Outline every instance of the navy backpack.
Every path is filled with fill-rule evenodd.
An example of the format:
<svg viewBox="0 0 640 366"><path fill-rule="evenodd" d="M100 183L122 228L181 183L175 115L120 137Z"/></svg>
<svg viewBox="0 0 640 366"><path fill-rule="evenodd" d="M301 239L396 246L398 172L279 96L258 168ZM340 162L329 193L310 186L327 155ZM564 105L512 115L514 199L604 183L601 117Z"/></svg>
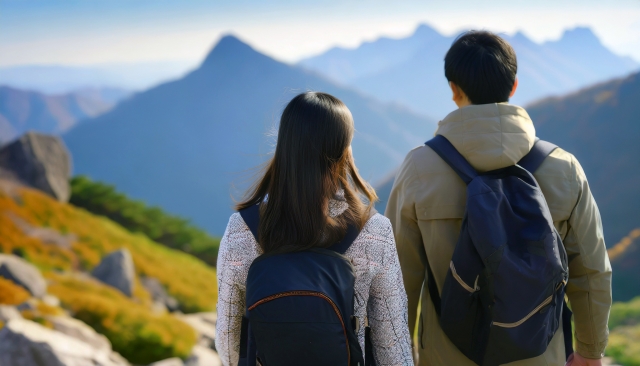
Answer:
<svg viewBox="0 0 640 366"><path fill-rule="evenodd" d="M426 143L460 176L467 186L467 202L459 239L440 295L431 270L428 265L428 289L443 331L462 353L477 364L493 366L538 356L544 353L563 320L566 357L572 353L571 314L564 301L568 272L567 255L559 235L555 229L549 209L540 188L532 174L557 146L538 139L530 153L516 165L479 174L444 136L439 135Z"/></svg>
<svg viewBox="0 0 640 366"><path fill-rule="evenodd" d="M299 252L280 254L264 254L255 259L249 270L246 285L246 312L242 323L239 366L287 366L292 365L327 366L365 366L363 352L356 337L360 326L354 314L354 298L355 270L350 260L343 255L359 234L357 227L349 226L345 238L329 248L316 248ZM259 224L259 204L240 211L241 216L257 240ZM366 365L374 365L370 340L370 331L367 326L365 334Z"/></svg>

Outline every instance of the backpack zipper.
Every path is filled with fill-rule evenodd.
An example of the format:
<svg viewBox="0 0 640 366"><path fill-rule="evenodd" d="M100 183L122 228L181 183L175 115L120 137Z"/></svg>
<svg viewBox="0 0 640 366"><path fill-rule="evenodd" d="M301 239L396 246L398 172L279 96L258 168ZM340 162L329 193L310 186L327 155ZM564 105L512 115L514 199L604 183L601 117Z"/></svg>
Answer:
<svg viewBox="0 0 640 366"><path fill-rule="evenodd" d="M475 281L474 288L471 287L467 285L457 273L454 264L452 260L450 263L450 268L453 276L460 285L466 290L471 293L473 293L479 290L478 282L479 276L477 276Z"/></svg>
<svg viewBox="0 0 640 366"><path fill-rule="evenodd" d="M338 308L334 302L329 297L324 294L319 292L297 290L299 291L292 291L284 292L272 295L262 299L258 301L249 307L248 310L249 312L258 306L265 303L279 298L291 296L312 296L321 298L327 301L331 305L339 320L343 329L346 345L348 359L347 364L348 366L350 363L350 353L349 340L347 336L346 328L342 317Z"/></svg>
<svg viewBox="0 0 640 366"><path fill-rule="evenodd" d="M511 323L492 322L492 324L500 327L507 328L513 328L518 326L522 324L530 318L547 305L551 303L554 295L555 297L555 292L547 298L540 304L535 308L526 316L522 319L517 322ZM556 286L556 291L566 284L566 280L564 280Z"/></svg>

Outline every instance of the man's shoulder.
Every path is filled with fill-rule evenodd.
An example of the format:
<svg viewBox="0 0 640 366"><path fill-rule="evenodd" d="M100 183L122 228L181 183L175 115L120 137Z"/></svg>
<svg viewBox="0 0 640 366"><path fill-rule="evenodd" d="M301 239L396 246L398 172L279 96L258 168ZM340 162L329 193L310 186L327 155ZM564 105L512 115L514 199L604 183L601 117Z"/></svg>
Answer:
<svg viewBox="0 0 640 366"><path fill-rule="evenodd" d="M559 147L558 147L546 158L535 173L535 177L542 178L546 177L561 178L567 180L575 180L576 176L581 173L581 169L577 160L574 155Z"/></svg>
<svg viewBox="0 0 640 366"><path fill-rule="evenodd" d="M417 146L409 152L405 160L405 164L407 168L414 169L422 175L428 175L436 173L441 174L456 174L450 168L448 164L442 159L439 156L433 149L425 145Z"/></svg>

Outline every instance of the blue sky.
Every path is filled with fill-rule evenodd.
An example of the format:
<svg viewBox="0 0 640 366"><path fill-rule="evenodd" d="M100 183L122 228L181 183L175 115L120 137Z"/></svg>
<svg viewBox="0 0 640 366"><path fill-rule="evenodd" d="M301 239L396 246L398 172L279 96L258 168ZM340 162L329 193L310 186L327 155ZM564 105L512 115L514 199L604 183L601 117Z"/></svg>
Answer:
<svg viewBox="0 0 640 366"><path fill-rule="evenodd" d="M303 57L319 53L335 45L354 47L363 41L372 40L382 35L401 37L410 34L419 23L427 23L443 33L450 34L466 28L481 28L510 33L520 30L537 42L559 38L563 30L577 26L590 26L607 46L619 54L630 55L640 61L640 0L595 1L591 0L484 1L470 0L431 1L425 0L314 0L273 0L267 1L243 0L0 0L0 66L38 64L84 65L128 62L182 61L198 63L222 34L234 33L260 50L283 61L294 62Z"/></svg>

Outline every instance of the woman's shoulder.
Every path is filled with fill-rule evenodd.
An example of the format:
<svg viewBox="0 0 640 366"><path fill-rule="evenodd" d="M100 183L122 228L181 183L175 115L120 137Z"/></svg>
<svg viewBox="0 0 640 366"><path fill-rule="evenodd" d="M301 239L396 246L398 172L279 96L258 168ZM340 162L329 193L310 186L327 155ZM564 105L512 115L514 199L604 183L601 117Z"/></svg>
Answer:
<svg viewBox="0 0 640 366"><path fill-rule="evenodd" d="M355 242L356 246L365 246L369 249L389 250L392 246L395 250L395 244L392 227L389 219L378 213L374 213L368 220L361 231Z"/></svg>
<svg viewBox="0 0 640 366"><path fill-rule="evenodd" d="M250 250L250 252L258 252L258 245L249 227L248 227L240 214L236 212L231 215L226 229L221 242L221 251L223 246L228 250L243 251Z"/></svg>
<svg viewBox="0 0 640 366"><path fill-rule="evenodd" d="M380 235L386 237L392 236L393 234L391 223L389 219L376 211L373 211L362 230L371 234Z"/></svg>

